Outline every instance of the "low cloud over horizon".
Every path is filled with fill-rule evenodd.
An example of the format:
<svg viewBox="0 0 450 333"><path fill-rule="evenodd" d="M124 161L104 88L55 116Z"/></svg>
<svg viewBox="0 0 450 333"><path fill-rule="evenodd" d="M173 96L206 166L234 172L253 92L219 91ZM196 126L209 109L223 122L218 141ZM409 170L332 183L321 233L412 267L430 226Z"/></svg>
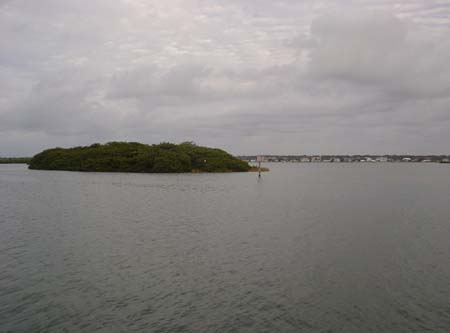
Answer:
<svg viewBox="0 0 450 333"><path fill-rule="evenodd" d="M147 143L194 141L199 144L223 148L235 154L266 154L450 153L450 1L389 1L385 0L343 1L248 1L173 0L163 1L126 0L118 1L0 0L0 156L32 155L43 149L58 146L64 147L111 141L136 141Z"/></svg>

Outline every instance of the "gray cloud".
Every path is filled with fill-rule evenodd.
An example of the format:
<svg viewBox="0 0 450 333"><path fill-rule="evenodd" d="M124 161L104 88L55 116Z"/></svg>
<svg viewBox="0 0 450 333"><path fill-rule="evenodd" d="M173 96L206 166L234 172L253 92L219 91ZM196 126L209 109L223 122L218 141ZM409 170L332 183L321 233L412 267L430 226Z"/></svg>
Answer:
<svg viewBox="0 0 450 333"><path fill-rule="evenodd" d="M411 98L444 97L449 93L450 81L448 59L450 55L450 46L448 37L431 41L425 36L421 36L399 19L385 14L378 14L359 12L357 16L353 13L336 13L325 16L312 23L313 48L310 57L310 67L311 73L320 77L372 85L385 91L395 94L406 94Z"/></svg>
<svg viewBox="0 0 450 333"><path fill-rule="evenodd" d="M193 140L201 144L222 147L236 153L305 153L412 152L423 153L446 152L450 129L450 66L449 1L349 1L344 5L339 1L269 1L247 2L235 0L224 2L194 0L148 1L132 0L111 2L104 0L68 2L44 0L37 3L17 0L0 2L0 155L32 154L46 147L87 144L95 141L128 140L148 142Z"/></svg>

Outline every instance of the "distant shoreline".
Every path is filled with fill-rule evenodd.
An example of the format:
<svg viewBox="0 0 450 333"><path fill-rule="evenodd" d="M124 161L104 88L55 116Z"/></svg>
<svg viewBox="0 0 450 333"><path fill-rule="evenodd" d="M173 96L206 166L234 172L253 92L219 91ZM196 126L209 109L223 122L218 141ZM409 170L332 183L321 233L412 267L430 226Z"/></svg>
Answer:
<svg viewBox="0 0 450 333"><path fill-rule="evenodd" d="M29 164L31 158L27 157L0 157L0 164Z"/></svg>
<svg viewBox="0 0 450 333"><path fill-rule="evenodd" d="M405 155L263 155L264 159L264 162L283 162L306 163L375 163L380 162L403 163L413 162L426 163L450 163L450 155L409 155L403 154ZM247 162L252 163L256 163L257 156L251 155L242 155L238 157Z"/></svg>

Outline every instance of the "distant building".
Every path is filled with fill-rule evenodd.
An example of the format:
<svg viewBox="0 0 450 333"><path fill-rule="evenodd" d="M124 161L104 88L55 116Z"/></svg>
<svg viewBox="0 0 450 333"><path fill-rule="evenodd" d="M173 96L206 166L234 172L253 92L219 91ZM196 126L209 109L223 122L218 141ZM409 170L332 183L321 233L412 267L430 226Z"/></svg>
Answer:
<svg viewBox="0 0 450 333"><path fill-rule="evenodd" d="M300 160L300 162L304 163L308 163L311 162L311 159L307 157L302 157Z"/></svg>
<svg viewBox="0 0 450 333"><path fill-rule="evenodd" d="M376 160L378 162L388 162L388 157L386 156L379 156L381 157L377 157Z"/></svg>
<svg viewBox="0 0 450 333"><path fill-rule="evenodd" d="M319 156L312 156L311 158L311 162L321 162L321 157Z"/></svg>

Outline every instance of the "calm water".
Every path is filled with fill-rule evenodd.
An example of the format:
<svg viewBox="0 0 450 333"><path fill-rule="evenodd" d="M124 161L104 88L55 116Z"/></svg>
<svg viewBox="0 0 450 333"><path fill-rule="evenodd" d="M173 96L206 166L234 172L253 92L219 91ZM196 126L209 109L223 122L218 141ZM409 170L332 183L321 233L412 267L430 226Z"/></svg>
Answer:
<svg viewBox="0 0 450 333"><path fill-rule="evenodd" d="M268 332L342 332L421 331L446 332L450 331L450 165L432 164L274 164L259 182L255 174L203 174L169 175L79 173L28 170L22 165L0 165L0 331L28 332L33 331L69 332L90 331L227 332L231 331Z"/></svg>

